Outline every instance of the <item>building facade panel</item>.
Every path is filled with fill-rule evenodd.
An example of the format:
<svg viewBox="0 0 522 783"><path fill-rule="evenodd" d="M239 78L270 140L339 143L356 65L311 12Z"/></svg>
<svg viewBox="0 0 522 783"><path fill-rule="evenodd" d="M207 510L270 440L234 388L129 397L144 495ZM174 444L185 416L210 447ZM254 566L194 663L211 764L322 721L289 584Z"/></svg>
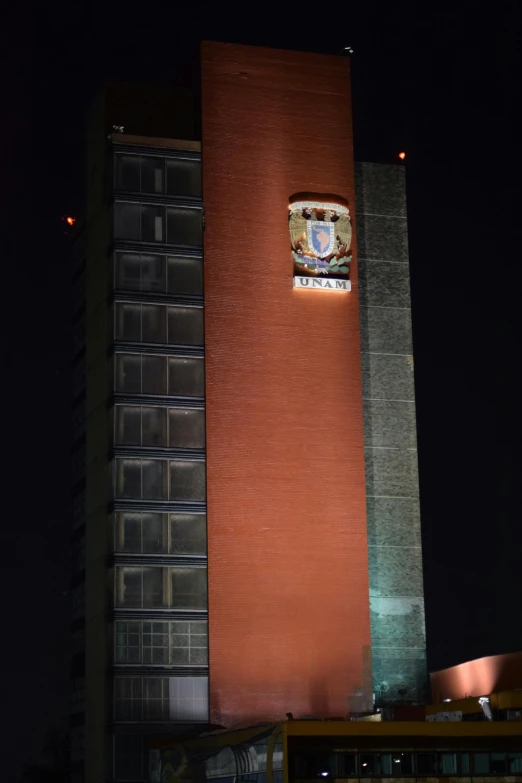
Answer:
<svg viewBox="0 0 522 783"><path fill-rule="evenodd" d="M358 250L361 261L361 321L368 527L373 679L377 700L383 704L399 701L422 702L427 694L422 563L415 407L404 174L402 167L356 163L357 200L359 233Z"/></svg>
<svg viewBox="0 0 522 783"><path fill-rule="evenodd" d="M203 192L206 216L205 243L205 305L209 554L210 692L212 721L222 724L249 719L276 719L291 710L294 714L345 715L356 700L364 708L368 671L369 621L359 326L355 256L353 262L351 295L293 290L291 249L288 228L288 198L296 192L333 193L347 199L354 216L354 193L348 61L344 59L205 43L203 50ZM312 121L311 117L329 117L327 122Z"/></svg>

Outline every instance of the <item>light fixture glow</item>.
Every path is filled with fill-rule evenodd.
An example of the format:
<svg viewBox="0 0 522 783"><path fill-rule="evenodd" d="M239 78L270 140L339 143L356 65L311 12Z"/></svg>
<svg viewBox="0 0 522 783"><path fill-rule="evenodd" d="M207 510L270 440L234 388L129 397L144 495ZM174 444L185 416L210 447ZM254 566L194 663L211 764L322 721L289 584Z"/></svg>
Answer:
<svg viewBox="0 0 522 783"><path fill-rule="evenodd" d="M76 222L76 218L69 216L66 218L66 222L71 226Z"/></svg>
<svg viewBox="0 0 522 783"><path fill-rule="evenodd" d="M406 159L406 153L403 151L402 151L398 153L398 155L399 159L404 160Z"/></svg>

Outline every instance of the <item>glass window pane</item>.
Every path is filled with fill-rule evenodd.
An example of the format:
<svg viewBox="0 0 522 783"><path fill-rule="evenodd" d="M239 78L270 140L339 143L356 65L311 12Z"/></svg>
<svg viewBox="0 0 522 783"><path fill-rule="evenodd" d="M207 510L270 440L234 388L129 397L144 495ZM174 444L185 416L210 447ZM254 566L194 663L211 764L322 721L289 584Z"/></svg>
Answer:
<svg viewBox="0 0 522 783"><path fill-rule="evenodd" d="M168 292L190 295L202 295L203 291L203 264L201 259L179 258L170 255L167 260L168 268Z"/></svg>
<svg viewBox="0 0 522 783"><path fill-rule="evenodd" d="M437 758L435 753L419 753L417 756L417 774L420 776L429 776L437 774Z"/></svg>
<svg viewBox="0 0 522 783"><path fill-rule="evenodd" d="M204 501L206 496L205 475L205 462L193 462L178 460L172 460L170 463L170 500L185 500Z"/></svg>
<svg viewBox="0 0 522 783"><path fill-rule="evenodd" d="M473 765L475 774L488 774L490 770L489 759L489 753L473 753Z"/></svg>
<svg viewBox="0 0 522 783"><path fill-rule="evenodd" d="M122 573L123 583L123 594L121 595L119 605L126 607L142 608L142 571L141 567L124 567L116 570Z"/></svg>
<svg viewBox="0 0 522 783"><path fill-rule="evenodd" d="M508 753L508 774L511 775L518 774L522 773L522 751L520 752L516 752Z"/></svg>
<svg viewBox="0 0 522 783"><path fill-rule="evenodd" d="M165 514L157 513L142 513L142 520L143 553L158 553L167 551L167 520Z"/></svg>
<svg viewBox="0 0 522 783"><path fill-rule="evenodd" d="M146 446L152 446L167 447L167 409L158 407L142 407L142 440L141 445Z"/></svg>
<svg viewBox="0 0 522 783"><path fill-rule="evenodd" d="M201 165L200 161L167 159L167 190L168 194L173 195L197 197L201 197Z"/></svg>
<svg viewBox="0 0 522 783"><path fill-rule="evenodd" d="M202 214L201 210L169 206L167 209L167 242L170 244L178 244L200 246L202 245Z"/></svg>
<svg viewBox="0 0 522 783"><path fill-rule="evenodd" d="M142 497L141 488L141 467L139 459L124 459L118 461L118 484L117 491L118 497L139 499Z"/></svg>
<svg viewBox="0 0 522 783"><path fill-rule="evenodd" d="M203 360L199 359L183 359L175 357L169 357L169 394L173 396L184 396L191 397L193 396L204 397L204 367Z"/></svg>
<svg viewBox="0 0 522 783"><path fill-rule="evenodd" d="M163 460L142 460L142 478L143 486L142 495L143 499L149 499L156 500L167 499L167 462Z"/></svg>
<svg viewBox="0 0 522 783"><path fill-rule="evenodd" d="M197 568L171 567L170 570L172 594L171 595L171 608L180 609L205 609L207 604L207 582L206 569L202 568Z"/></svg>
<svg viewBox="0 0 522 783"><path fill-rule="evenodd" d="M470 754L466 752L463 752L459 754L460 771L460 775L469 775L471 770L470 761Z"/></svg>
<svg viewBox="0 0 522 783"><path fill-rule="evenodd" d="M137 406L116 406L116 424L115 443L118 445L141 445L141 423L140 408Z"/></svg>
<svg viewBox="0 0 522 783"><path fill-rule="evenodd" d="M143 608L152 608L165 606L163 587L163 569L159 567L143 567Z"/></svg>
<svg viewBox="0 0 522 783"><path fill-rule="evenodd" d="M204 448L205 444L205 414L204 410L190 409L169 408L169 446L173 448Z"/></svg>
<svg viewBox="0 0 522 783"><path fill-rule="evenodd" d="M166 343L166 309L164 305L148 305L144 304L141 306L142 324L142 342Z"/></svg>
<svg viewBox="0 0 522 783"><path fill-rule="evenodd" d="M120 190L136 192L140 192L140 159L138 155L120 154L115 155L115 188Z"/></svg>
<svg viewBox="0 0 522 783"><path fill-rule="evenodd" d="M120 354L116 356L116 367L115 392L137 394L141 393L141 356L130 354Z"/></svg>
<svg viewBox="0 0 522 783"><path fill-rule="evenodd" d="M167 357L159 356L142 356L142 394L163 395L167 394Z"/></svg>
<svg viewBox="0 0 522 783"><path fill-rule="evenodd" d="M179 721L208 721L208 677L171 677L169 680L169 692L170 696L169 713L170 720Z"/></svg>
<svg viewBox="0 0 522 783"><path fill-rule="evenodd" d="M164 292L166 289L166 257L161 255L151 254L142 254L141 259L141 290L146 291L159 291Z"/></svg>
<svg viewBox="0 0 522 783"><path fill-rule="evenodd" d="M144 193L164 193L164 158L141 156L141 191Z"/></svg>
<svg viewBox="0 0 522 783"><path fill-rule="evenodd" d="M115 305L116 319L115 338L122 340L135 341L139 342L141 339L141 308L140 304L134 303L119 303Z"/></svg>
<svg viewBox="0 0 522 783"><path fill-rule="evenodd" d="M199 308L168 307L168 341L171 344L186 345L203 345L203 310Z"/></svg>
<svg viewBox="0 0 522 783"><path fill-rule="evenodd" d="M203 515L197 515L170 514L170 553L175 554L186 555L199 554L204 555L206 552L206 517Z"/></svg>
<svg viewBox="0 0 522 783"><path fill-rule="evenodd" d="M140 241L140 205L136 203L116 202L114 206L114 234L116 239L127 239L136 241Z"/></svg>
<svg viewBox="0 0 522 783"><path fill-rule="evenodd" d="M165 242L165 207L157 205L149 205L141 204L141 240L144 242L157 242L161 243Z"/></svg>
<svg viewBox="0 0 522 783"><path fill-rule="evenodd" d="M374 753L367 753L365 754L361 754L361 768L360 773L362 777L380 777L380 770L379 755Z"/></svg>
<svg viewBox="0 0 522 783"><path fill-rule="evenodd" d="M507 766L505 753L491 753L490 758L491 774L495 775L500 774L502 775L506 773Z"/></svg>
<svg viewBox="0 0 522 783"><path fill-rule="evenodd" d="M120 534L118 535L116 547L118 551L131 552L140 553L142 548L141 539L141 513L117 512L117 523L120 528Z"/></svg>
<svg viewBox="0 0 522 783"><path fill-rule="evenodd" d="M141 282L141 262L139 254L127 253L117 253L115 259L115 288L125 290L140 290Z"/></svg>
<svg viewBox="0 0 522 783"><path fill-rule="evenodd" d="M439 766L440 774L447 775L457 775L457 753L444 752L446 753L439 753Z"/></svg>

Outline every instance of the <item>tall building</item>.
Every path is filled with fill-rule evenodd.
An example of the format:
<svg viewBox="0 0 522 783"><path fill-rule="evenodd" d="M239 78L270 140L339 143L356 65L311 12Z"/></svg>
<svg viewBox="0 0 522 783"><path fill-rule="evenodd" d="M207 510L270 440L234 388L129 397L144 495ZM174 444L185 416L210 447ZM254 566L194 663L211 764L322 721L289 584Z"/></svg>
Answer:
<svg viewBox="0 0 522 783"><path fill-rule="evenodd" d="M370 712L375 704L417 703L425 699L426 671L404 171L401 167L353 163L349 59L205 42L202 48L202 99L195 112L188 95L161 88L105 88L92 112L88 133L87 206L84 228L78 237L75 275L74 550L78 564L73 583L74 622L72 753L78 780L147 780L147 737L282 719L286 714L337 717ZM192 119L201 112L201 135Z"/></svg>

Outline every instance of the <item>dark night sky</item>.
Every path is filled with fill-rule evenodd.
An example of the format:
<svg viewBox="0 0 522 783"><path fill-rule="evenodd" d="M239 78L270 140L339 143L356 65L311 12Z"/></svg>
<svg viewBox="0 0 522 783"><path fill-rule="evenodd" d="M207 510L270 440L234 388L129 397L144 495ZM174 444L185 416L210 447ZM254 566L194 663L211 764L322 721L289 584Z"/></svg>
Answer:
<svg viewBox="0 0 522 783"><path fill-rule="evenodd" d="M375 3L303 4L271 7L243 4L237 16L225 5L190 2L189 8L152 1L134 10L130 3L68 4L61 0L48 7L29 1L5 33L10 60L4 70L3 170L7 175L4 247L3 359L8 465L2 529L4 561L3 697L9 772L4 779L16 781L18 765L38 752L48 732L66 727L68 662L69 401L70 393L69 257L60 215L81 212L83 195L83 126L86 107L102 80L168 83L186 73L201 38L331 53L352 45L356 159L395 162L398 150L406 149L420 468L429 666L433 670L478 656L522 649L521 507L520 328L521 121L522 15L520 2L496 2L485 17L476 2L455 2L433 10L420 3Z"/></svg>

